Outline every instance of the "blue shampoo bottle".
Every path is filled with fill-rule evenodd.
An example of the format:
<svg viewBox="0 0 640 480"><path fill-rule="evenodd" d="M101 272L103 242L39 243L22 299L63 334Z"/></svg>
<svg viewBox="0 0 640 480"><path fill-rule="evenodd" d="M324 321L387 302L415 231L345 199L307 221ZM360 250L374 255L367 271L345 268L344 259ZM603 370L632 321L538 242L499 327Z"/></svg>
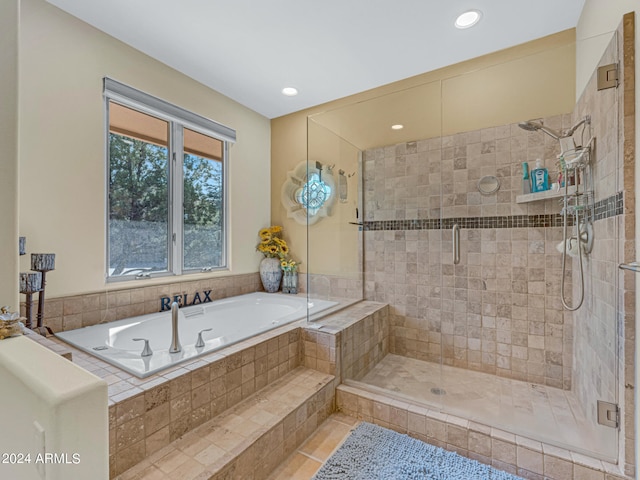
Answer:
<svg viewBox="0 0 640 480"><path fill-rule="evenodd" d="M536 167L531 173L531 188L533 193L545 191L549 189L548 170L542 166L542 162L541 159L536 159Z"/></svg>

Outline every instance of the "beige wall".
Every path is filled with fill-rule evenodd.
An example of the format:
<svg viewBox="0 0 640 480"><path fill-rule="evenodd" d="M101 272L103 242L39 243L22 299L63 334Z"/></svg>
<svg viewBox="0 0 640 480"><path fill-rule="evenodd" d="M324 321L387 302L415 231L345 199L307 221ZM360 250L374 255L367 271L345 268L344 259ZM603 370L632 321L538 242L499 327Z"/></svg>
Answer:
<svg viewBox="0 0 640 480"><path fill-rule="evenodd" d="M507 61L444 79L442 90L442 134L447 135L536 118L567 113L573 108L575 64L575 44L572 42L564 44L551 46L543 51L519 57L515 49L513 58Z"/></svg>
<svg viewBox="0 0 640 480"><path fill-rule="evenodd" d="M319 161L326 166L333 166L332 174L335 185L335 201L332 207L331 215L308 227L308 241L309 249L315 253L316 262L307 265L307 270L317 274L331 274L349 278L358 278L358 274L361 270L357 262L359 258L358 241L359 236L358 227L349 223L358 221L356 216L357 200L357 176L347 177L347 199L345 203L339 201L339 169L344 170L346 174L358 173L358 165L359 153L358 149L323 127L310 120L309 125L309 158L313 161ZM323 171L323 178L327 174Z"/></svg>
<svg viewBox="0 0 640 480"><path fill-rule="evenodd" d="M0 232L0 298L0 304L7 304L17 308L18 304L18 255L17 251L18 231L18 206L17 201L18 181L18 141L17 118L18 84L18 0L7 0L0 3L0 66L0 90L2 94L0 113L0 204L2 209L0 216L1 225Z"/></svg>
<svg viewBox="0 0 640 480"><path fill-rule="evenodd" d="M640 9L640 0L617 0L612 2L603 0L586 0L578 23L576 27L576 40L577 44L576 59L576 101L580 98L600 60L611 40L624 14ZM638 45L638 38L636 34L636 48ZM636 65L636 77L638 73L638 65Z"/></svg>
<svg viewBox="0 0 640 480"><path fill-rule="evenodd" d="M258 229L269 224L270 167L269 163L270 127L269 120L112 38L41 0L23 0L21 4L20 65L21 87L20 116L20 234L27 236L28 252L56 252L56 270L47 276L47 296L58 296L105 290L105 167L104 108L102 94L102 77L108 76L131 86L236 129L238 142L230 148L230 259L231 273L237 274L257 271L260 256L255 252ZM140 286L139 281L109 284L109 289ZM25 258L20 267L28 271L29 259ZM145 285L168 281L150 280Z"/></svg>

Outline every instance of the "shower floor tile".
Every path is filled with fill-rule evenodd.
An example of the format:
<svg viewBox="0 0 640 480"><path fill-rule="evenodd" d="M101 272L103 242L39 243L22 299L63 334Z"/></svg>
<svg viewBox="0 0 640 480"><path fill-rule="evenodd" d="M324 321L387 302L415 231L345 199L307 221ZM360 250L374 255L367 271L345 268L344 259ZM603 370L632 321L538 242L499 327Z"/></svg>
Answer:
<svg viewBox="0 0 640 480"><path fill-rule="evenodd" d="M447 413L495 427L536 440L607 460L615 459L617 455L617 430L612 428L591 424L582 411L572 392L469 370L388 354L359 382L374 387L377 391L386 390L401 399L420 403ZM444 389L446 393L440 396L431 389Z"/></svg>

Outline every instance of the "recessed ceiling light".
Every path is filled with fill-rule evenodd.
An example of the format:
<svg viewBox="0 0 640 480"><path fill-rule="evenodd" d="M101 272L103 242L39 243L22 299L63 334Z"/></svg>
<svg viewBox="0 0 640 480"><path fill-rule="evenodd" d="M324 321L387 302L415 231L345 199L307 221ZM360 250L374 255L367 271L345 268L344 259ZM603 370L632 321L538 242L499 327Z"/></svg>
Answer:
<svg viewBox="0 0 640 480"><path fill-rule="evenodd" d="M396 130L400 130L404 128L405 127L401 124L395 124L391 126L391 129Z"/></svg>
<svg viewBox="0 0 640 480"><path fill-rule="evenodd" d="M470 10L463 13L458 16L455 22L455 26L460 29L463 29L471 27L478 23L482 15L480 11L476 10Z"/></svg>
<svg viewBox="0 0 640 480"><path fill-rule="evenodd" d="M286 96L295 96L298 94L298 90L296 88L292 87L286 87L282 89L282 94Z"/></svg>

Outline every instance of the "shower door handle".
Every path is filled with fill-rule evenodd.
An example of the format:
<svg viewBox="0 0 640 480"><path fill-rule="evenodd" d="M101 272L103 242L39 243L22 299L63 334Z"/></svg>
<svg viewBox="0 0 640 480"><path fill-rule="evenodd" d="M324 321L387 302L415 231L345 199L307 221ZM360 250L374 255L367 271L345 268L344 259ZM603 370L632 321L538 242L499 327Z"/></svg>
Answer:
<svg viewBox="0 0 640 480"><path fill-rule="evenodd" d="M454 224L452 229L453 235L453 264L455 265L459 264L460 260L460 227L458 224Z"/></svg>

